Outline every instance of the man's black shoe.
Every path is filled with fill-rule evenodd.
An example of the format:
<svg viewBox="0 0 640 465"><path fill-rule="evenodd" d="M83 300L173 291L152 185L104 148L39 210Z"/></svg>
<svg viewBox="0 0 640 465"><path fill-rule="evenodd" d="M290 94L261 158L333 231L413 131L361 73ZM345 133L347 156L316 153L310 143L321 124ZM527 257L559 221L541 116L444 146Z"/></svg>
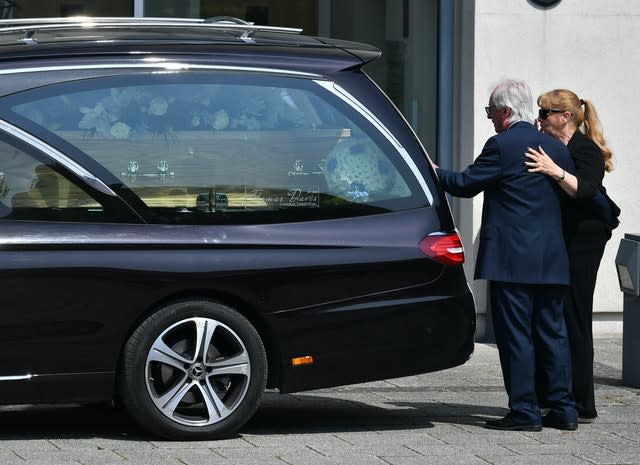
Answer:
<svg viewBox="0 0 640 465"><path fill-rule="evenodd" d="M542 424L546 427L550 427L561 430L573 431L577 430L578 426L577 422L561 422L554 418L550 415L542 416Z"/></svg>
<svg viewBox="0 0 640 465"><path fill-rule="evenodd" d="M516 422L508 416L506 416L502 419L490 420L486 420L485 427L489 429L501 430L506 431L541 431L543 427L539 424L525 424Z"/></svg>

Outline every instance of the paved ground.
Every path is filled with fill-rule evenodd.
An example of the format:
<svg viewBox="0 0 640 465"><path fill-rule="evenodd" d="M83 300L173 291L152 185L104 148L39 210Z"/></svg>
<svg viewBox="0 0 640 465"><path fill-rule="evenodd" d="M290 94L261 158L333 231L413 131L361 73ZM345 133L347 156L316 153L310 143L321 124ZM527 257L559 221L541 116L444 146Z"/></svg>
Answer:
<svg viewBox="0 0 640 465"><path fill-rule="evenodd" d="M299 465L333 464L364 465L492 464L497 465L542 464L546 465L601 464L640 464L640 390L621 386L621 337L596 340L597 399L600 417L594 424L581 425L576 433L544 428L542 432L498 432L483 428L484 418L504 416L506 402L496 350L493 346L477 343L475 355L465 366L433 374L284 396L268 392L263 405L255 417L235 439L208 442L176 442L160 441L141 432L116 410L84 407L0 407L0 464L93 465L113 464L194 465L214 464Z"/></svg>

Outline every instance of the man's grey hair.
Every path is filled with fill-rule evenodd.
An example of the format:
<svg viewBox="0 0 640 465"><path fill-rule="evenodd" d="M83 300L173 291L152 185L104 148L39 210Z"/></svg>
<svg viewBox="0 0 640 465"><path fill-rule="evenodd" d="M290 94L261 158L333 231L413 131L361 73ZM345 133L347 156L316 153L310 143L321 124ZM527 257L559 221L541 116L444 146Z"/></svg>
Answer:
<svg viewBox="0 0 640 465"><path fill-rule="evenodd" d="M511 79L505 79L496 85L491 95L493 104L499 108L507 107L511 109L511 114L507 121L511 124L518 121L525 121L533 124L535 119L533 111L533 101L531 92L529 86L523 81Z"/></svg>

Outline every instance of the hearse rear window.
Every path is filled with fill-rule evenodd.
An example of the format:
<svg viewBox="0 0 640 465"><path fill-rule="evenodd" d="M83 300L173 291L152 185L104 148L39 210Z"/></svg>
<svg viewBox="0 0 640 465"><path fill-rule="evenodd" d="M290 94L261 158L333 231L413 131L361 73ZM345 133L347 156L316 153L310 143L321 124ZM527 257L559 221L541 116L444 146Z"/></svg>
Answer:
<svg viewBox="0 0 640 465"><path fill-rule="evenodd" d="M19 123L36 126L42 135L53 134L52 145L73 147L68 155L89 168L96 163L99 172L109 173L105 182L136 198L143 217L150 222L188 223L271 222L305 220L377 213L421 207L427 204L425 193L399 152L372 123L346 103L312 80L292 77L226 73L189 73L124 76L76 81L20 93L7 99Z"/></svg>

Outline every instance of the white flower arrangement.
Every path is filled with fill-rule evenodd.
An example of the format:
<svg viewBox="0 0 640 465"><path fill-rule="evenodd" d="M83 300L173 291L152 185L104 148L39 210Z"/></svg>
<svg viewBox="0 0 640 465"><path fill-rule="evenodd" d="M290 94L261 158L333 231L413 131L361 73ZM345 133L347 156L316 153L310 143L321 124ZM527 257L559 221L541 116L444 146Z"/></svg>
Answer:
<svg viewBox="0 0 640 465"><path fill-rule="evenodd" d="M97 135L105 138L120 139L129 139L134 132L134 122L139 123L140 128L143 128L145 114L158 116L166 113L168 109L168 102L162 97L152 98L151 94L142 88L125 87L120 89L116 88L110 89L109 96L102 98L93 108L85 107L79 108L83 116L78 124L79 128L93 132Z"/></svg>
<svg viewBox="0 0 640 465"><path fill-rule="evenodd" d="M166 114L169 106L168 102L162 97L155 97L150 101L149 105L148 114L156 116L161 116Z"/></svg>
<svg viewBox="0 0 640 465"><path fill-rule="evenodd" d="M222 130L227 128L229 124L230 119L228 113L223 109L215 112L213 116L212 128L215 130Z"/></svg>
<svg viewBox="0 0 640 465"><path fill-rule="evenodd" d="M80 112L84 115L78 124L79 129L93 130L100 136L108 138L111 132L111 125L118 119L113 115L109 114L102 102L98 102L95 107L91 108L85 107L80 107Z"/></svg>
<svg viewBox="0 0 640 465"><path fill-rule="evenodd" d="M113 138L118 139L128 139L132 128L125 123L121 122L116 122L110 129L110 134Z"/></svg>
<svg viewBox="0 0 640 465"><path fill-rule="evenodd" d="M135 139L148 134L174 135L175 131L193 129L217 131L230 130L258 130L295 127L305 127L304 113L296 106L294 91L266 92L262 89L250 89L230 92L223 86L211 85L192 87L138 86L109 89L106 97L103 90L89 91L83 100L92 99L95 103L93 107L87 105L81 106L79 110L82 116L76 126L98 137L118 140Z"/></svg>

